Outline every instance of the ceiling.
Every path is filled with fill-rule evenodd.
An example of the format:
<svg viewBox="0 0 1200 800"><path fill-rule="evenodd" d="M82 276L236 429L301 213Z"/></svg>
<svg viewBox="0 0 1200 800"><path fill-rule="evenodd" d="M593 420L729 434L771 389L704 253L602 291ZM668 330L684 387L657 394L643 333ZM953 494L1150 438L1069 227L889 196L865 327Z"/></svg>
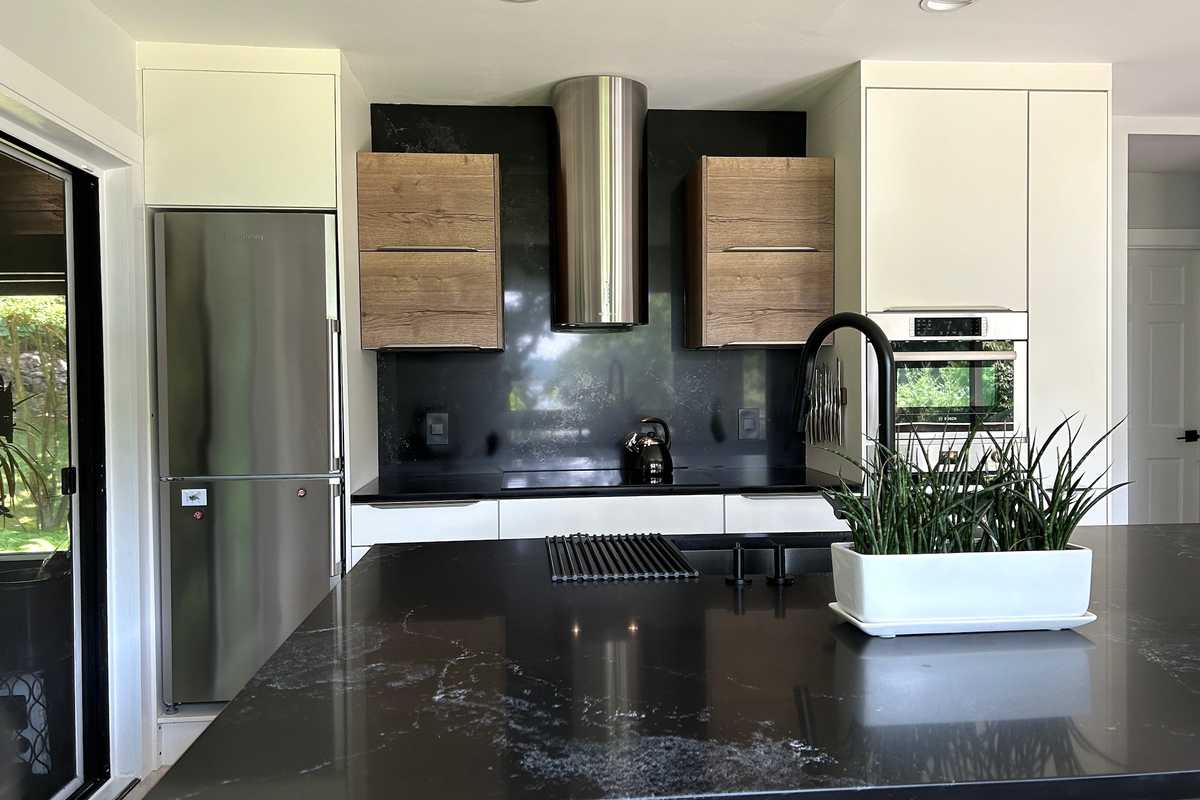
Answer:
<svg viewBox="0 0 1200 800"><path fill-rule="evenodd" d="M1135 135L1130 137L1129 152L1129 170L1137 172L1167 172L1200 173L1200 136L1184 135Z"/></svg>
<svg viewBox="0 0 1200 800"><path fill-rule="evenodd" d="M137 40L343 49L371 101L516 104L545 103L552 83L573 75L605 72L627 75L648 84L652 108L769 109L802 107L816 83L835 70L861 59L1017 61L1093 61L1114 63L1114 111L1119 114L1200 115L1200 2L1194 0L982 0L959 12L937 15L919 11L916 0L548 0L523 3L482 0L92 0Z"/></svg>

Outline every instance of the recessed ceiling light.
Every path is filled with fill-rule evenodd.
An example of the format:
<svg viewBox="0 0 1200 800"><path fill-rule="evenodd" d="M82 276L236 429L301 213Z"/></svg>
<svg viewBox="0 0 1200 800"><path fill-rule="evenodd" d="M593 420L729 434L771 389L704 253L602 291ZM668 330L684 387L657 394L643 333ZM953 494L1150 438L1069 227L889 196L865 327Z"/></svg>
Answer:
<svg viewBox="0 0 1200 800"><path fill-rule="evenodd" d="M922 10L930 12L947 12L959 10L973 4L976 0L920 0L919 5Z"/></svg>

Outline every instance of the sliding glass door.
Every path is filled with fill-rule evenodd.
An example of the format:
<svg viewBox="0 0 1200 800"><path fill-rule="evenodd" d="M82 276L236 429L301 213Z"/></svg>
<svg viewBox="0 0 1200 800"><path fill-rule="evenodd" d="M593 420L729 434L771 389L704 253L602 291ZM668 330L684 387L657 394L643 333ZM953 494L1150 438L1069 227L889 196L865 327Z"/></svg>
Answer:
<svg viewBox="0 0 1200 800"><path fill-rule="evenodd" d="M71 173L0 141L0 797L39 800L66 796L81 786L83 770L81 692L81 550L76 541L78 526L73 500L75 458L72 307L74 243Z"/></svg>

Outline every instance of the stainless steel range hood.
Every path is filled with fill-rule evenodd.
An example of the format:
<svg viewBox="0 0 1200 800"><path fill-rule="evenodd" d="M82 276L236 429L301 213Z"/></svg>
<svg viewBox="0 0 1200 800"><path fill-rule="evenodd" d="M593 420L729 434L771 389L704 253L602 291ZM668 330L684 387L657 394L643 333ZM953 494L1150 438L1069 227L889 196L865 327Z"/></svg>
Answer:
<svg viewBox="0 0 1200 800"><path fill-rule="evenodd" d="M644 188L643 143L647 102L646 86L630 79L612 76L585 76L562 81L553 90L553 103L559 134L559 163L557 195L560 252L553 314L555 327L563 329L617 328L647 323L648 312L643 205Z"/></svg>

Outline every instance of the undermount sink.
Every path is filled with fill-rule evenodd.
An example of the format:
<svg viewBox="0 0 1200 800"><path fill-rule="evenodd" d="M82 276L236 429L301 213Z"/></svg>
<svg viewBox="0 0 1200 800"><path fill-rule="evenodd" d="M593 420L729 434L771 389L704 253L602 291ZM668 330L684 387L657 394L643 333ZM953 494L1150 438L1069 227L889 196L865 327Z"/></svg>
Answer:
<svg viewBox="0 0 1200 800"><path fill-rule="evenodd" d="M764 534L717 534L668 536L683 553L689 563L703 575L728 575L731 571L732 554L735 543L743 546L745 570L746 575L768 575L772 573L773 549L780 544L785 548L787 573L796 575L832 572L830 546L834 542L849 540L849 534L811 533L796 532Z"/></svg>

